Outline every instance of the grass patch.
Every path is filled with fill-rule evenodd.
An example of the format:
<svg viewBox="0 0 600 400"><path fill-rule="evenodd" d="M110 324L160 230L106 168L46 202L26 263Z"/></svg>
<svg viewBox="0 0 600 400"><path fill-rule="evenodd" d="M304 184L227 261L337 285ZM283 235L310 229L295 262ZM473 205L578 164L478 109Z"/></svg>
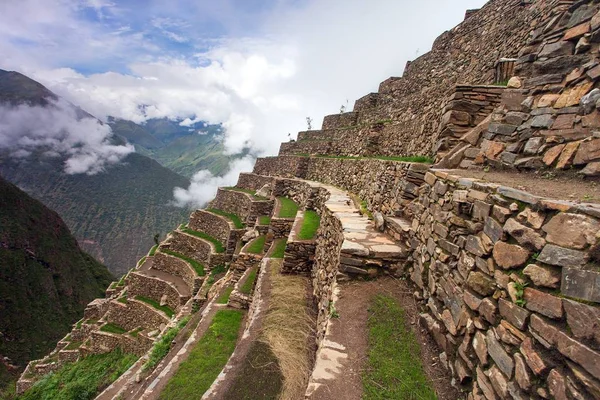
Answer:
<svg viewBox="0 0 600 400"><path fill-rule="evenodd" d="M233 290L233 286L228 286L230 287L225 288L223 292L216 301L217 304L227 304L229 300L230 294L231 294Z"/></svg>
<svg viewBox="0 0 600 400"><path fill-rule="evenodd" d="M158 245L154 245L150 250L148 256L154 256L154 255L156 252L158 248Z"/></svg>
<svg viewBox="0 0 600 400"><path fill-rule="evenodd" d="M253 196L255 200L270 200L266 197L256 195L256 191L252 190L235 187L224 187L222 188L228 190L233 191L240 192L249 194Z"/></svg>
<svg viewBox="0 0 600 400"><path fill-rule="evenodd" d="M308 210L304 213L304 217L300 231L298 235L298 239L303 240L310 240L314 238L316 234L320 224L320 217L317 212L312 210Z"/></svg>
<svg viewBox="0 0 600 400"><path fill-rule="evenodd" d="M182 363L161 394L159 398L173 400L199 398L210 387L221 371L235 348L244 312L237 310L218 310L209 328L191 352L187 360Z"/></svg>
<svg viewBox="0 0 600 400"><path fill-rule="evenodd" d="M185 326L189 321L191 317L187 316L182 318L177 325L169 329L165 333L154 345L150 353L148 361L144 365L142 369L144 372L151 370L167 355L170 350L172 342L179 333Z"/></svg>
<svg viewBox="0 0 600 400"><path fill-rule="evenodd" d="M264 244L265 246L266 237L265 235L261 235L250 242L250 243L246 248L245 252L247 253L256 254L260 254L263 252Z"/></svg>
<svg viewBox="0 0 600 400"><path fill-rule="evenodd" d="M259 216L258 221L259 219L259 225L265 226L270 225L271 219L271 218L272 217L264 215L266 216Z"/></svg>
<svg viewBox="0 0 600 400"><path fill-rule="evenodd" d="M119 334L123 334L127 332L127 330L116 324L114 323L110 322L103 325L100 329L100 331L110 333Z"/></svg>
<svg viewBox="0 0 600 400"><path fill-rule="evenodd" d="M227 269L226 265L222 264L216 266L211 269L208 279L208 284L211 285L215 282L218 276L226 273Z"/></svg>
<svg viewBox="0 0 600 400"><path fill-rule="evenodd" d="M123 304L127 304L127 297L125 292L123 296L118 298L117 301Z"/></svg>
<svg viewBox="0 0 600 400"><path fill-rule="evenodd" d="M369 212L367 201L366 200L362 200L360 203L360 213L368 217L368 219L373 220L373 215L370 210Z"/></svg>
<svg viewBox="0 0 600 400"><path fill-rule="evenodd" d="M225 217L232 221L234 224L236 229L242 229L246 226L245 225L239 216L233 213L229 213L222 210L211 208L210 208L205 211L208 211L214 214Z"/></svg>
<svg viewBox="0 0 600 400"><path fill-rule="evenodd" d="M278 259L284 258L284 255L287 243L287 239L285 238L281 238L276 240L275 240L273 245L273 249L270 256L272 258L280 258Z"/></svg>
<svg viewBox="0 0 600 400"><path fill-rule="evenodd" d="M130 335L133 337L138 337L140 332L144 329L141 327L139 327L129 332L129 336Z"/></svg>
<svg viewBox="0 0 600 400"><path fill-rule="evenodd" d="M77 322L75 327L77 328L75 329L79 329L81 328L84 321L83 317L82 319L81 319Z"/></svg>
<svg viewBox="0 0 600 400"><path fill-rule="evenodd" d="M93 399L97 394L106 388L133 365L138 357L134 355L123 353L119 348L109 353L88 356L74 363L69 363L54 373L50 374L43 378L18 399L23 400L70 400L74 399L83 400Z"/></svg>
<svg viewBox="0 0 600 400"><path fill-rule="evenodd" d="M160 303L152 299L142 296L137 295L139 296L135 296L135 299L145 303L165 313L169 318L173 317L174 313L174 311L169 307L165 305L160 306Z"/></svg>
<svg viewBox="0 0 600 400"><path fill-rule="evenodd" d="M138 268L139 266L143 265L147 258L147 256L143 256L138 262L137 264Z"/></svg>
<svg viewBox="0 0 600 400"><path fill-rule="evenodd" d="M435 392L423 370L420 358L420 348L415 336L407 327L404 312L395 300L389 296L379 295L374 298L369 310L368 326L369 330L369 350L367 367L363 375L364 399L380 399L384 398L403 399L437 399Z"/></svg>
<svg viewBox="0 0 600 400"><path fill-rule="evenodd" d="M309 305L306 298L306 290L309 283L308 278L295 275L280 275L281 261L269 261L268 268L272 284L271 293L271 300L263 324L263 332L260 340L267 343L279 361L281 371L284 377L284 385L280 399L303 399L311 368L310 343L313 339L313 334L315 322L311 315Z"/></svg>
<svg viewBox="0 0 600 400"><path fill-rule="evenodd" d="M255 268L251 270L252 271L248 274L247 278L243 284L239 289L240 292L244 294L249 295L252 290L257 276L258 270L259 269Z"/></svg>
<svg viewBox="0 0 600 400"><path fill-rule="evenodd" d="M223 244L217 239L203 232L196 231L189 228L183 228L182 231L193 236L195 236L201 238L210 242L215 246L215 250L217 253L221 253L225 252L225 248Z"/></svg>
<svg viewBox="0 0 600 400"><path fill-rule="evenodd" d="M74 350L79 349L79 348L82 344L82 342L78 341L72 341L62 350Z"/></svg>
<svg viewBox="0 0 600 400"><path fill-rule="evenodd" d="M113 281L109 287L109 289L116 289L117 287L118 282L115 281L114 283Z"/></svg>
<svg viewBox="0 0 600 400"><path fill-rule="evenodd" d="M280 204L280 207L278 215L279 218L295 218L298 211L298 205L292 200L286 197L277 197Z"/></svg>
<svg viewBox="0 0 600 400"><path fill-rule="evenodd" d="M200 277L205 275L204 266L200 263L195 260L180 253L167 249L162 249L161 252L181 259L189 263Z"/></svg>

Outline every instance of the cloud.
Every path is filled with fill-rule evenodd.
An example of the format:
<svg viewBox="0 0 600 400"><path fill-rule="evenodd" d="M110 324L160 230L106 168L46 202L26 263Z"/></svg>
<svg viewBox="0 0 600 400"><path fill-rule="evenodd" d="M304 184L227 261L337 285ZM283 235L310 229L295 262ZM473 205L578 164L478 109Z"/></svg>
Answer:
<svg viewBox="0 0 600 400"><path fill-rule="evenodd" d="M124 157L134 151L133 145L115 145L110 142L112 132L110 127L92 118L78 118L72 105L63 100L59 100L46 107L23 105L16 106L0 105L0 149L7 151L15 158L25 158L31 155L33 151L42 151L47 156L53 157L60 156L65 156L64 171L69 174L76 174L85 173L91 175L101 172L106 166L120 162Z"/></svg>
<svg viewBox="0 0 600 400"><path fill-rule="evenodd" d="M177 187L174 190L174 204L179 207L193 207L200 208L205 206L209 201L213 199L219 187L236 185L239 173L252 171L255 159L249 156L232 161L227 173L219 178L215 176L207 170L202 170L198 172L192 177L190 185L187 189Z"/></svg>

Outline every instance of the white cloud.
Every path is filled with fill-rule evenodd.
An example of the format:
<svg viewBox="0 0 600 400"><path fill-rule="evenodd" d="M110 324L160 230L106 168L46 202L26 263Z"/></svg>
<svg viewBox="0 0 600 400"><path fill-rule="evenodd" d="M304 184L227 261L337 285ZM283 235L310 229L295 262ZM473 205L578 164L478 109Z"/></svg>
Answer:
<svg viewBox="0 0 600 400"><path fill-rule="evenodd" d="M198 172L192 177L190 185L187 189L179 188L174 189L175 206L183 207L187 206L199 208L204 207L209 201L213 199L219 187L228 186L233 186L237 181L239 173L244 172L248 172L252 170L255 160L248 156L243 158L232 161L228 172L223 177L215 177L207 170L202 170Z"/></svg>
<svg viewBox="0 0 600 400"><path fill-rule="evenodd" d="M86 118L78 119L74 108L65 101L58 101L46 107L22 105L16 107L4 105L0 106L0 149L9 151L12 156L18 158L28 157L34 151L43 151L46 156L54 157L61 155L65 156L65 172L69 174L77 174L84 173L92 175L103 171L105 166L118 163L128 154L134 151L133 145L115 145L110 143L110 138L112 134L110 127L92 118Z"/></svg>

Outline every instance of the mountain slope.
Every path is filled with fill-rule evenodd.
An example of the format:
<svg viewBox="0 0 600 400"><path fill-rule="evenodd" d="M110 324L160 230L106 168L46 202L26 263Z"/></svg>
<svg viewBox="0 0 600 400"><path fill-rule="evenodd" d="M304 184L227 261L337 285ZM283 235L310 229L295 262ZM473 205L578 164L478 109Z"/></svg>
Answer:
<svg viewBox="0 0 600 400"><path fill-rule="evenodd" d="M0 264L0 355L8 357L16 364L23 366L27 361L40 357L54 347L55 342L68 332L71 324L81 317L86 303L101 295L113 278L106 268L80 249L76 241L59 215L0 177Z"/></svg>
<svg viewBox="0 0 600 400"><path fill-rule="evenodd" d="M77 174L69 176L63 172L65 157L46 157L41 150L26 158L11 157L9 152L0 152L0 174L60 214L79 242L80 246L106 265L114 274L119 275L133 267L138 259L153 245L154 234L168 232L186 219L190 211L169 205L173 197L173 187L187 187L189 181L142 154L130 154L118 164L107 167L105 172L94 175ZM58 97L38 83L18 73L0 71L0 101L13 105L25 103L29 104L44 105L48 97L54 99ZM122 139L115 135L112 140L117 143Z"/></svg>
<svg viewBox="0 0 600 400"><path fill-rule="evenodd" d="M109 124L115 134L125 138L129 142L135 145L136 151L156 160L162 165L177 173L190 178L199 170L207 169L215 175L220 175L225 171L231 157L224 155L224 147L219 137L221 130L220 125L207 125L201 122L189 126L181 126L178 121L173 121L165 119L152 119L141 125L129 121L114 119L110 120Z"/></svg>

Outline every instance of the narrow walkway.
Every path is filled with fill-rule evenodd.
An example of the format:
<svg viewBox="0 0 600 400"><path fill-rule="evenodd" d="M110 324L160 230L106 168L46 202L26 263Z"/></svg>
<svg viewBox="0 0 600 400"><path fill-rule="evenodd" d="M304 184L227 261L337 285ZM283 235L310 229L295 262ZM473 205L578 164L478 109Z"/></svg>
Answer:
<svg viewBox="0 0 600 400"><path fill-rule="evenodd" d="M185 297L191 296L191 291L188 285L181 277L173 275L163 271L154 269L152 268L153 264L153 260L152 257L148 257L143 264L138 270L133 271L149 277L161 279L161 280L173 283L177 289L180 294Z"/></svg>

